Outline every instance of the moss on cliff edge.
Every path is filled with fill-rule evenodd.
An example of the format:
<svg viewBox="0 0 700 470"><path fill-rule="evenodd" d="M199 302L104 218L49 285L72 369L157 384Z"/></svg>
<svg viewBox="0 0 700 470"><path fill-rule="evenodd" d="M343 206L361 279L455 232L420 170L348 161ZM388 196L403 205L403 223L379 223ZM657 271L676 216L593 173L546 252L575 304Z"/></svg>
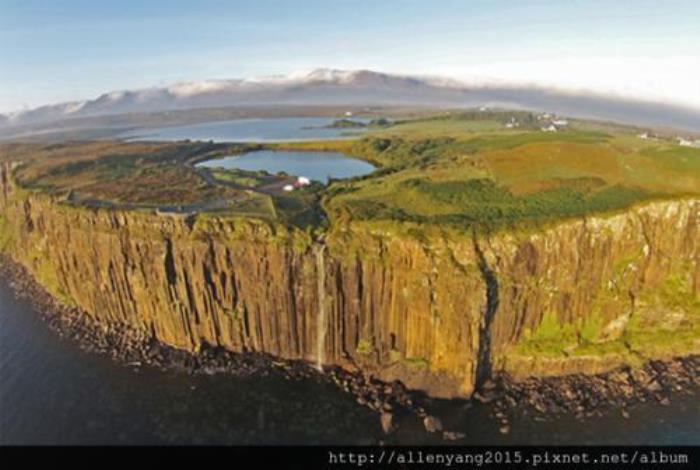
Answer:
<svg viewBox="0 0 700 470"><path fill-rule="evenodd" d="M12 236L11 227L6 215L4 214L0 214L0 253L6 252L10 250L12 241Z"/></svg>
<svg viewBox="0 0 700 470"><path fill-rule="evenodd" d="M640 300L637 310L631 319L626 329L624 339L631 350L646 357L673 356L697 352L700 348L700 295L693 291L691 267L689 262L684 262L680 268L664 277L658 289L645 293Z"/></svg>
<svg viewBox="0 0 700 470"><path fill-rule="evenodd" d="M579 353L584 350L589 352L600 347L599 339L604 323L600 313L593 310L591 314L572 323L563 322L550 312L545 313L541 322L534 330L525 329L522 340L515 347L516 354L525 355L566 356Z"/></svg>
<svg viewBox="0 0 700 470"><path fill-rule="evenodd" d="M46 257L37 257L33 266L33 273L41 285L55 298L65 305L73 307L78 305L77 304L74 298L63 289L60 283L59 277L53 264Z"/></svg>
<svg viewBox="0 0 700 470"><path fill-rule="evenodd" d="M658 287L647 291L636 300L634 310L630 315L623 314L608 323L603 320L597 305L593 305L591 313L585 319L572 323L563 322L548 313L544 315L542 320L534 331L526 330L520 341L513 346L507 355L536 358L562 358L579 356L624 358L625 362L632 365L639 364L645 359L681 356L700 352L700 297L693 289L690 262L683 262L681 266L663 278ZM611 335L612 330L619 330Z"/></svg>

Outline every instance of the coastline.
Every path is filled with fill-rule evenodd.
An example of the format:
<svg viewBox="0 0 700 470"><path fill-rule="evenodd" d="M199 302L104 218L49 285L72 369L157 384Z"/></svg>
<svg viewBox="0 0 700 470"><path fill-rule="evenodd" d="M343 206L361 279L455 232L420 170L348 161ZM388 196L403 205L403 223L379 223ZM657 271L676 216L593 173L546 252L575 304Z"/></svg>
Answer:
<svg viewBox="0 0 700 470"><path fill-rule="evenodd" d="M458 440L461 434L443 430L438 418L429 414L434 404L443 400L430 398L422 392L410 390L400 382L383 382L359 370L349 370L334 366L325 366L322 373L314 365L301 361L280 360L262 353L233 353L221 348L207 347L194 354L165 345L146 335L139 334L125 326L103 326L77 308L66 306L51 296L24 267L5 255L0 255L0 274L17 296L28 299L46 324L59 336L75 343L83 350L108 356L113 360L131 368L152 367L191 374L227 374L239 377L264 377L270 374L280 374L288 380L308 379L333 383L356 398L357 403L378 413L384 433L390 434L395 428L397 418L408 415L415 415L422 420L427 432L442 432L445 440ZM581 420L618 409L625 419L637 404L653 401L664 407L677 395L697 395L700 390L700 355L666 360L651 361L639 368L623 367L607 373L595 375L573 375L560 377L532 378L517 382L504 375L487 380L470 401L491 405L493 417L501 422L501 433L509 433L509 417L519 412L541 422L560 414L569 414Z"/></svg>
<svg viewBox="0 0 700 470"><path fill-rule="evenodd" d="M379 413L392 411L426 413L422 406L429 399L420 392L411 391L398 381L390 383L383 382L358 370L350 371L337 366L324 366L322 371L318 370L317 365L305 362L280 359L267 354L254 352L234 353L219 347L206 347L195 354L166 345L148 336L139 333L124 325L108 326L99 324L79 308L65 305L48 293L36 280L27 269L4 254L0 254L0 278L5 279L15 296L28 300L46 325L60 337L71 341L84 351L108 356L111 360L132 368L150 367L182 373L208 375L225 374L242 378L261 378L276 373L289 380L300 380L307 379L331 383L354 396L359 404Z"/></svg>

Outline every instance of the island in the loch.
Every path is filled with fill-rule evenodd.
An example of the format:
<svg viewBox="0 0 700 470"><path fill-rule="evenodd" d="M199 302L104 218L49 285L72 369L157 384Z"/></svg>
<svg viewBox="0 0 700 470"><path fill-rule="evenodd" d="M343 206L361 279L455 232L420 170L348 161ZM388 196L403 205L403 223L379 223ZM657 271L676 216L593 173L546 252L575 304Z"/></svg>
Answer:
<svg viewBox="0 0 700 470"><path fill-rule="evenodd" d="M346 117L347 118L343 118L335 120L330 124L326 126L327 128L342 129L362 129L370 127L379 128L391 126L391 122L385 118L378 118L370 120L369 122L365 122L351 119Z"/></svg>
<svg viewBox="0 0 700 470"><path fill-rule="evenodd" d="M643 400L667 401L672 393L696 393L700 347L700 149L678 143L674 134L651 135L642 129L521 111L465 110L432 112L388 119L369 113L364 120L338 119L329 126L364 130L353 138L261 143L117 141L101 140L54 143L7 143L0 145L0 249L15 273L27 272L53 300L43 301L86 344L128 362L149 363L211 373L268 365L307 375L310 366L333 376L340 387L357 395L358 402L378 411L385 431L392 432L395 414L405 409L418 414L429 431L445 433L445 439L460 439L424 410L420 396L472 399L497 403L504 415L512 407L527 406L544 415L564 410L582 417L608 405L626 407ZM294 155L332 156L347 173L315 177L296 171ZM279 171L255 166L256 158L275 160L291 165ZM254 165L243 168L223 163L243 157Z"/></svg>

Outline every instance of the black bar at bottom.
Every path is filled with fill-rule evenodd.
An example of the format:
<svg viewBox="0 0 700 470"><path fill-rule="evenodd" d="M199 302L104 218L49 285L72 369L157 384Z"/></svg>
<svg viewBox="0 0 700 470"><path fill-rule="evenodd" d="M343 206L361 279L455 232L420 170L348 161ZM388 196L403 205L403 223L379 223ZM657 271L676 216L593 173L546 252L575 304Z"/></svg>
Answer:
<svg viewBox="0 0 700 470"><path fill-rule="evenodd" d="M209 465L225 469L314 469L318 468L334 470L353 469L411 469L422 470L447 468L458 469L560 469L637 469L700 469L700 446L644 446L640 447L620 446L525 446L491 447L457 446L413 447L409 446L365 447L326 446L212 447L1 447L0 454L4 459L14 457L31 460L32 457L69 457L72 463L89 461L119 465L132 465L153 454L159 464L172 462L181 465L196 465L201 469Z"/></svg>

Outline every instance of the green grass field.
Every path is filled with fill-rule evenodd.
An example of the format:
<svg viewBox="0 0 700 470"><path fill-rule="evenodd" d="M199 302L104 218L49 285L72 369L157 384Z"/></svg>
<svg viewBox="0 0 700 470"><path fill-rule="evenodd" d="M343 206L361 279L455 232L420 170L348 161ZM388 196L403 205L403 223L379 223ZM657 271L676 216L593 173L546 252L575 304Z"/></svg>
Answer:
<svg viewBox="0 0 700 470"><path fill-rule="evenodd" d="M334 220L368 220L395 219L427 224L476 225L494 228L522 223L526 224L623 209L641 201L700 194L700 149L681 147L670 140L646 141L637 137L634 129L575 121L564 131L553 133L542 132L538 127L507 129L497 120L473 121L459 115L438 118L410 121L371 134L343 150L383 166L370 177L334 184L329 189L323 205Z"/></svg>

